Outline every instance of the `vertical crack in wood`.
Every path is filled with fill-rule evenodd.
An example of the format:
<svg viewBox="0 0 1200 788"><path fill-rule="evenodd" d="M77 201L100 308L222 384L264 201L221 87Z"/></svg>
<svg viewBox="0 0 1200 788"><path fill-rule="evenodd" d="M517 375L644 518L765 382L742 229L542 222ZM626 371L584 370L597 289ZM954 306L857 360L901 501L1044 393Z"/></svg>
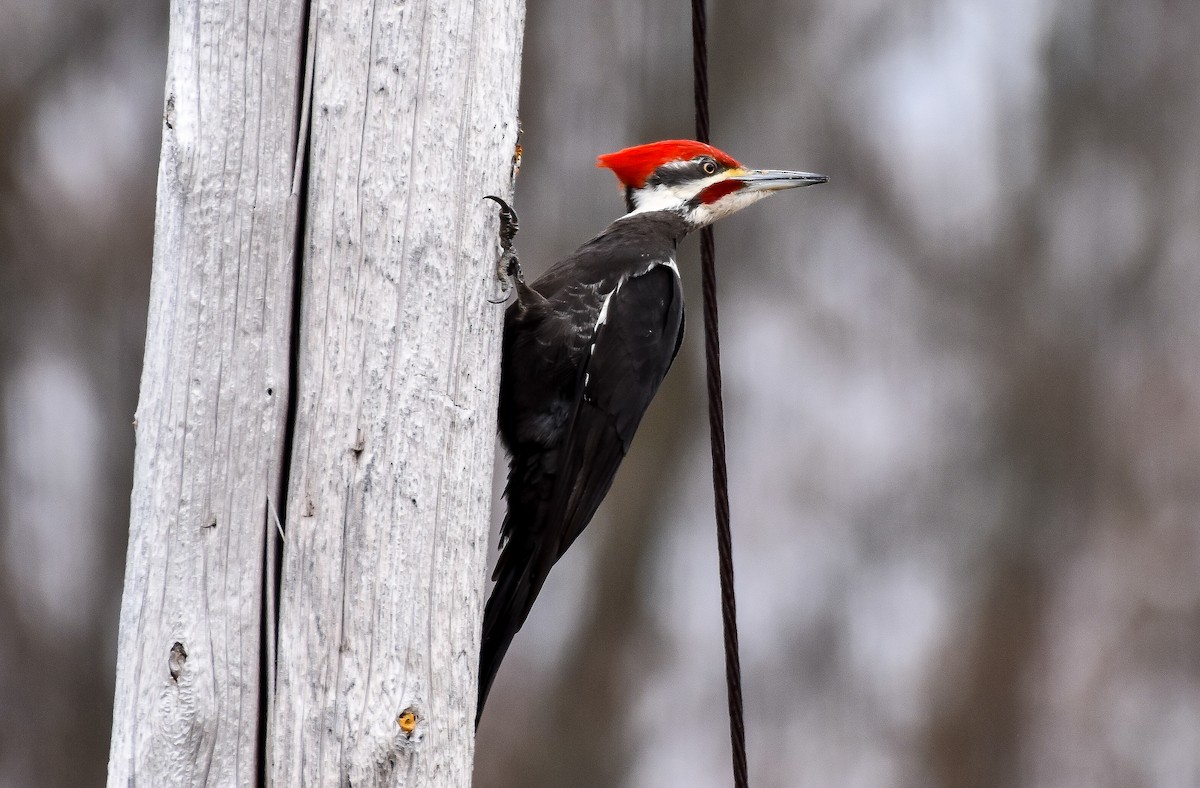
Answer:
<svg viewBox="0 0 1200 788"><path fill-rule="evenodd" d="M303 37L306 41L303 50L305 72L297 124L295 163L292 198L295 202L295 230L291 263L293 282L291 302L291 321L289 343L288 397L282 456L283 464L278 495L280 523L286 528L290 477L299 393L301 306L305 252L305 240L308 220L309 162L311 147L311 107L316 30L311 0L306 0L305 4Z"/></svg>
<svg viewBox="0 0 1200 788"><path fill-rule="evenodd" d="M265 787L269 778L269 732L274 696L275 656L277 652L275 635L278 617L278 565L277 554L282 542L276 533L273 520L277 517L272 499L268 497L265 515L263 551L263 579L260 630L259 722L257 729L256 756L256 786Z"/></svg>
<svg viewBox="0 0 1200 788"><path fill-rule="evenodd" d="M315 54L316 25L313 0L303 0L300 59L303 72L297 104L297 120L295 126L292 191L294 236L290 261L292 278L287 398L278 489L273 502L269 496L264 530L263 612L261 620L260 719L258 730L256 784L264 788L270 783L272 768L271 740L274 720L279 626L279 609L285 530L299 392L301 305L305 241L307 220L311 140L311 111Z"/></svg>

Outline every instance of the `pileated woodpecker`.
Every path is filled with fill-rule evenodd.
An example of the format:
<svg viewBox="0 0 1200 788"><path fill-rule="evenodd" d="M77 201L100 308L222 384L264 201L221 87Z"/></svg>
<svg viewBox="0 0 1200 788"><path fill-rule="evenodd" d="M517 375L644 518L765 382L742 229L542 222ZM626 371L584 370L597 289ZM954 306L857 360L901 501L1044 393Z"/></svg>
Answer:
<svg viewBox="0 0 1200 788"><path fill-rule="evenodd" d="M497 670L513 638L526 619L551 568L590 521L609 488L644 413L672 363L682 339L684 319L683 294L675 256L676 245L687 234L735 212L776 191L826 182L826 176L802 172L745 169L732 157L705 143L671 139L600 156L596 165L613 171L623 186L628 212L530 285L525 284L511 243L517 228L515 213L499 198L501 224L502 264L515 284L516 298L505 314L498 428L509 453L508 510L501 532L501 551L493 577L495 585L484 612L477 723Z"/></svg>

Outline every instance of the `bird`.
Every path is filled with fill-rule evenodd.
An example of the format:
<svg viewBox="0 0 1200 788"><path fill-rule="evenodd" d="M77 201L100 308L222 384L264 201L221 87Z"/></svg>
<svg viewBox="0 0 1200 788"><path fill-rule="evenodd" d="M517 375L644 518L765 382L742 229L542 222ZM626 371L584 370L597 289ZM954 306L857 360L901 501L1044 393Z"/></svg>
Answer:
<svg viewBox="0 0 1200 788"><path fill-rule="evenodd" d="M692 140L663 140L598 156L597 167L611 169L623 190L627 213L527 285L512 243L519 226L515 212L501 197L487 196L499 205L502 276L512 284L516 299L506 308L503 327L498 429L509 456L507 511L501 530L501 544L483 622L476 723L477 728L494 678L514 637L524 623L550 571L592 519L630 446L640 421L679 351L684 329L684 301L675 248L683 237L778 191L827 182L827 176L797 171L748 169L716 147Z"/></svg>

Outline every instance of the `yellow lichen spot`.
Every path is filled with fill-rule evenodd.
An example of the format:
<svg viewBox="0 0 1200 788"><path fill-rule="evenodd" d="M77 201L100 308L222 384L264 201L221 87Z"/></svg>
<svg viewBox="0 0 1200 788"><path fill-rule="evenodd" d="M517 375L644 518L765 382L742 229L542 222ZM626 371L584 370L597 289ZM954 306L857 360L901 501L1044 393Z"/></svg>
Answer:
<svg viewBox="0 0 1200 788"><path fill-rule="evenodd" d="M511 165L511 178L515 179L519 172L521 166L523 155L523 147L521 141L523 137L523 128L518 118L517 127L517 137L514 149Z"/></svg>
<svg viewBox="0 0 1200 788"><path fill-rule="evenodd" d="M418 721L418 717L412 708L407 708L397 717L397 723L402 731L406 735L411 735L416 727Z"/></svg>

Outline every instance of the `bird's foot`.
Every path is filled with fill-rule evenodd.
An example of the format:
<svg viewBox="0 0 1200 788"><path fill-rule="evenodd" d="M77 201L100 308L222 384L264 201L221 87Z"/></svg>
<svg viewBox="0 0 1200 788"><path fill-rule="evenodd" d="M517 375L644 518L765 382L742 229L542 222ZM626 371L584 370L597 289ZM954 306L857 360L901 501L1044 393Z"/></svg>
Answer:
<svg viewBox="0 0 1200 788"><path fill-rule="evenodd" d="M484 198L498 203L499 209L498 213L500 221L499 239L502 253L497 263L497 277L500 281L505 296L494 303L502 303L507 300L507 293L517 285L524 282L523 274L517 254L513 246L513 241L519 230L519 221L514 209L498 196L488 195Z"/></svg>

